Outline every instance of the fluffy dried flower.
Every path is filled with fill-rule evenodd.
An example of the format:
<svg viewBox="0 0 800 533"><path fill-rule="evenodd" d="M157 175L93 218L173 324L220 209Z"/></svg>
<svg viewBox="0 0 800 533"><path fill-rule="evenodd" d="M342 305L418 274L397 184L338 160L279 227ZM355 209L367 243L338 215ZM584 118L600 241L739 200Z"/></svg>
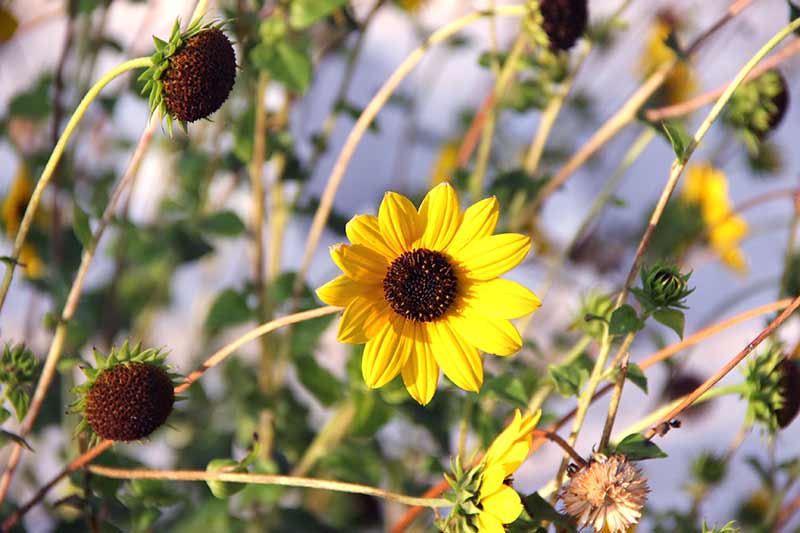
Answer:
<svg viewBox="0 0 800 533"><path fill-rule="evenodd" d="M614 455L608 458L601 454L595 454L589 465L575 475L561 493L566 512L576 518L580 527L592 526L597 532L605 528L612 533L622 533L638 522L649 491L646 479L642 475L639 469L631 464L624 455Z"/></svg>

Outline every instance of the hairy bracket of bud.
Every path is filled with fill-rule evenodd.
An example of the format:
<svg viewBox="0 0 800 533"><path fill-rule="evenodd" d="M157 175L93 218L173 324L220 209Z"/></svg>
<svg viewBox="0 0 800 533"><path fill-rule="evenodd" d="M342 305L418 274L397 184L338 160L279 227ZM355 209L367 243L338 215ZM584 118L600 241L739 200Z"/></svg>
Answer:
<svg viewBox="0 0 800 533"><path fill-rule="evenodd" d="M168 130L171 134L173 120L177 120L185 131L187 123L208 117L219 109L227 99L234 85L237 67L233 45L221 29L222 24L204 24L198 19L193 22L186 31L180 32L179 21L175 23L169 41L166 42L154 37L156 51L151 57L151 66L138 78L146 82L142 93L149 93L149 104L152 112L159 112L166 120Z"/></svg>
<svg viewBox="0 0 800 533"><path fill-rule="evenodd" d="M166 354L154 349L142 350L140 345L132 347L126 342L121 348L112 350L107 358L95 351L96 368L82 368L88 379L86 383L73 390L80 395L71 408L84 416L76 431L80 432L88 428L98 437L115 441L131 441L143 439L165 423L171 412L175 399L174 391L176 375L164 363Z"/></svg>

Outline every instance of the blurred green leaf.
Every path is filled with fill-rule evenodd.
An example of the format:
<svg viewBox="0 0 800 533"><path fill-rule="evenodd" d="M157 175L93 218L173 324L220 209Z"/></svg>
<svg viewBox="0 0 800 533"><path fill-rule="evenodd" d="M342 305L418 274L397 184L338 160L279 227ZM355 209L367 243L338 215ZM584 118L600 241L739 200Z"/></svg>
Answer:
<svg viewBox="0 0 800 533"><path fill-rule="evenodd" d="M206 332L213 335L227 327L238 325L251 320L254 318L254 314L248 305L246 297L242 293L230 288L224 290L217 295L208 312L204 325Z"/></svg>
<svg viewBox="0 0 800 533"><path fill-rule="evenodd" d="M310 26L319 20L333 13L336 9L347 3L347 0L293 0L290 5L290 14L289 21L292 26L299 29L303 29Z"/></svg>
<svg viewBox="0 0 800 533"><path fill-rule="evenodd" d="M13 387L9 390L8 399L15 411L16 417L20 421L24 418L27 413L30 406L30 394L23 387Z"/></svg>
<svg viewBox="0 0 800 533"><path fill-rule="evenodd" d="M198 228L201 231L228 237L238 236L245 231L245 225L236 213L230 210L225 210L207 216L199 221Z"/></svg>
<svg viewBox="0 0 800 533"><path fill-rule="evenodd" d="M275 80L285 85L288 90L301 94L306 91L310 83L313 69L311 56L310 41L306 38L298 38L293 40L283 40L273 44L262 43L256 46L250 53L250 58L256 68L267 73Z"/></svg>
<svg viewBox="0 0 800 533"><path fill-rule="evenodd" d="M76 236L84 248L87 249L90 245L92 241L92 234L89 222L89 218L85 211L75 202L73 205L73 230Z"/></svg>
<svg viewBox="0 0 800 533"><path fill-rule="evenodd" d="M27 441L19 435L0 429L0 448L4 446L8 441L14 442L32 452L34 451L33 449Z"/></svg>
<svg viewBox="0 0 800 533"><path fill-rule="evenodd" d="M307 353L294 358L298 378L304 386L322 405L331 406L342 399L344 388L341 382L331 373L326 369L318 364L314 357Z"/></svg>
<svg viewBox="0 0 800 533"><path fill-rule="evenodd" d="M18 93L11 98L8 108L8 114L12 117L24 118L36 121L49 117L52 112L52 99L50 95L50 90L53 84L53 79L51 73L46 73L39 77L32 87L25 91Z"/></svg>
<svg viewBox="0 0 800 533"><path fill-rule="evenodd" d="M685 126L681 122L669 120L661 123L664 135L671 144L677 160L683 163L686 161L687 151L692 142L692 136L686 130Z"/></svg>
<svg viewBox="0 0 800 533"><path fill-rule="evenodd" d="M655 311L652 317L660 323L668 327L677 333L680 338L683 339L683 335L685 322L685 317L684 312L678 309L673 309L668 308Z"/></svg>
<svg viewBox="0 0 800 533"><path fill-rule="evenodd" d="M644 326L633 307L628 304L624 304L613 311L609 323L609 334L614 336L626 334L638 331Z"/></svg>
<svg viewBox="0 0 800 533"><path fill-rule="evenodd" d="M518 377L508 374L504 374L496 376L492 376L486 379L481 389L481 395L493 392L497 397L506 401L513 406L523 408L527 407L530 396L526 390L524 385Z"/></svg>
<svg viewBox="0 0 800 533"><path fill-rule="evenodd" d="M574 361L559 366L553 365L549 365L548 370L549 374L553 381L557 391L564 397L572 397L577 396L589 377L593 364L589 357L583 354Z"/></svg>

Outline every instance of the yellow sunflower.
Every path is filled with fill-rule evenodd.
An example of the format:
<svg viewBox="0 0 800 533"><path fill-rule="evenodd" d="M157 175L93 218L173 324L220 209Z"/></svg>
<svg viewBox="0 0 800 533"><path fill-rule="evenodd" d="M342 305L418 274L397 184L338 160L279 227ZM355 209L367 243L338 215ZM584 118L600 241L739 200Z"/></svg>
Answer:
<svg viewBox="0 0 800 533"><path fill-rule="evenodd" d="M18 260L21 265L24 266L24 271L26 276L31 279L38 279L42 277L45 268L44 263L33 245L29 243L25 243L21 248Z"/></svg>
<svg viewBox="0 0 800 533"><path fill-rule="evenodd" d="M739 247L739 243L748 234L748 225L742 217L732 213L732 207L728 192L728 182L725 173L708 163L689 165L684 186L682 193L682 197L685 201L699 205L704 225L708 228L708 239L711 247L725 265L737 272L742 273L747 272L747 265L743 254Z"/></svg>
<svg viewBox="0 0 800 533"><path fill-rule="evenodd" d="M433 166L430 185L433 187L442 183L448 182L451 180L453 173L458 167L459 142L455 141L449 141L442 145L436 160Z"/></svg>
<svg viewBox="0 0 800 533"><path fill-rule="evenodd" d="M478 531L482 533L504 533L505 529L504 525L514 522L522 512L523 506L519 495L511 486L510 478L528 456L532 440L531 433L540 418L540 411L533 415L522 416L517 408L512 422L495 439L479 463L465 473L457 461L454 465L454 478L447 478L454 491L454 506L445 523L444 531Z"/></svg>
<svg viewBox="0 0 800 533"><path fill-rule="evenodd" d="M647 77L664 64L674 59L676 53L666 44L666 40L677 24L673 17L668 14L660 14L655 20L648 37L643 55L640 59L639 69L643 77ZM694 75L689 65L682 60L669 73L662 86L662 92L666 105L670 105L685 101L697 89L697 83Z"/></svg>
<svg viewBox="0 0 800 533"><path fill-rule="evenodd" d="M404 196L391 192L386 193L377 216L357 215L346 225L346 233L352 244L340 244L330 247L331 257L344 274L319 288L316 293L324 303L345 308L339 325L338 341L365 345L361 372L369 388L380 388L401 373L408 392L421 404L427 404L433 397L441 368L450 380L464 390L477 392L484 380L480 351L498 355L511 355L522 347L521 335L509 320L529 314L540 306L540 299L521 284L497 278L518 265L527 255L531 244L528 237L512 233L492 235L499 217L498 201L493 196L476 203L461 213L456 192L449 184L440 184L429 192L418 209Z"/></svg>

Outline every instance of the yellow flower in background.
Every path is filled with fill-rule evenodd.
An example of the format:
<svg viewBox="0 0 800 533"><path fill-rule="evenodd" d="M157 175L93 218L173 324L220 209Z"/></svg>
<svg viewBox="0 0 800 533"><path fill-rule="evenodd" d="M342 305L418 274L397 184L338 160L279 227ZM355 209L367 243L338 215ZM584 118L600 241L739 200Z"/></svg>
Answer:
<svg viewBox="0 0 800 533"><path fill-rule="evenodd" d="M24 271L27 277L31 279L37 279L42 277L45 268L42 260L39 256L35 248L32 244L27 243L21 248L18 260L20 264L24 266Z"/></svg>
<svg viewBox="0 0 800 533"><path fill-rule="evenodd" d="M640 71L643 77L648 77L663 64L673 60L675 56L675 52L665 42L675 26L675 19L670 15L665 13L657 16L648 36L644 53L640 60ZM687 100L697 87L696 79L689 65L681 60L669 73L662 86L662 92L664 96L666 106Z"/></svg>
<svg viewBox="0 0 800 533"><path fill-rule="evenodd" d="M428 2L428 0L396 0L396 3L403 9L409 12L414 13L416 12Z"/></svg>
<svg viewBox="0 0 800 533"><path fill-rule="evenodd" d="M26 209L31 197L32 191L32 186L29 172L27 166L23 164L19 168L11 185L10 190L3 203L2 208L2 216L5 227L6 233L10 238L14 238L19 228Z"/></svg>
<svg viewBox="0 0 800 533"><path fill-rule="evenodd" d="M434 187L442 183L449 182L452 178L453 173L458 167L459 142L455 141L450 141L442 145L436 160L433 166L430 186Z"/></svg>
<svg viewBox="0 0 800 533"><path fill-rule="evenodd" d="M386 193L377 215L357 215L346 225L346 233L352 245L340 244L330 247L331 257L344 274L317 289L318 296L325 303L346 308L339 323L338 340L345 343L366 344L362 361L362 374L369 388L383 387L400 373L409 393L421 404L427 404L434 395L441 368L447 377L461 389L477 392L484 380L480 351L498 355L511 355L522 347L522 338L510 319L522 317L534 311L541 305L538 297L522 285L497 277L516 267L526 256L531 245L529 237L517 234L493 234L499 217L499 206L495 197L487 198L471 206L462 214L456 192L449 184L442 184L429 191L418 209L404 196L391 192Z"/></svg>
<svg viewBox="0 0 800 533"><path fill-rule="evenodd" d="M477 517L479 531L489 533L502 533L506 530L502 525L510 523L518 518L523 509L519 494L506 482L525 460L529 454L532 440L531 433L540 419L540 410L534 415L522 416L517 408L512 422L491 444L482 461L483 467L478 495L478 506L481 510Z"/></svg>
<svg viewBox="0 0 800 533"><path fill-rule="evenodd" d="M708 228L708 234L709 244L725 265L739 273L746 273L747 265L744 256L739 247L740 242L748 234L748 225L742 217L732 213L732 208L728 192L728 183L725 174L708 163L690 165L687 171L685 183L682 193L682 197L685 201L699 205L704 225Z"/></svg>

